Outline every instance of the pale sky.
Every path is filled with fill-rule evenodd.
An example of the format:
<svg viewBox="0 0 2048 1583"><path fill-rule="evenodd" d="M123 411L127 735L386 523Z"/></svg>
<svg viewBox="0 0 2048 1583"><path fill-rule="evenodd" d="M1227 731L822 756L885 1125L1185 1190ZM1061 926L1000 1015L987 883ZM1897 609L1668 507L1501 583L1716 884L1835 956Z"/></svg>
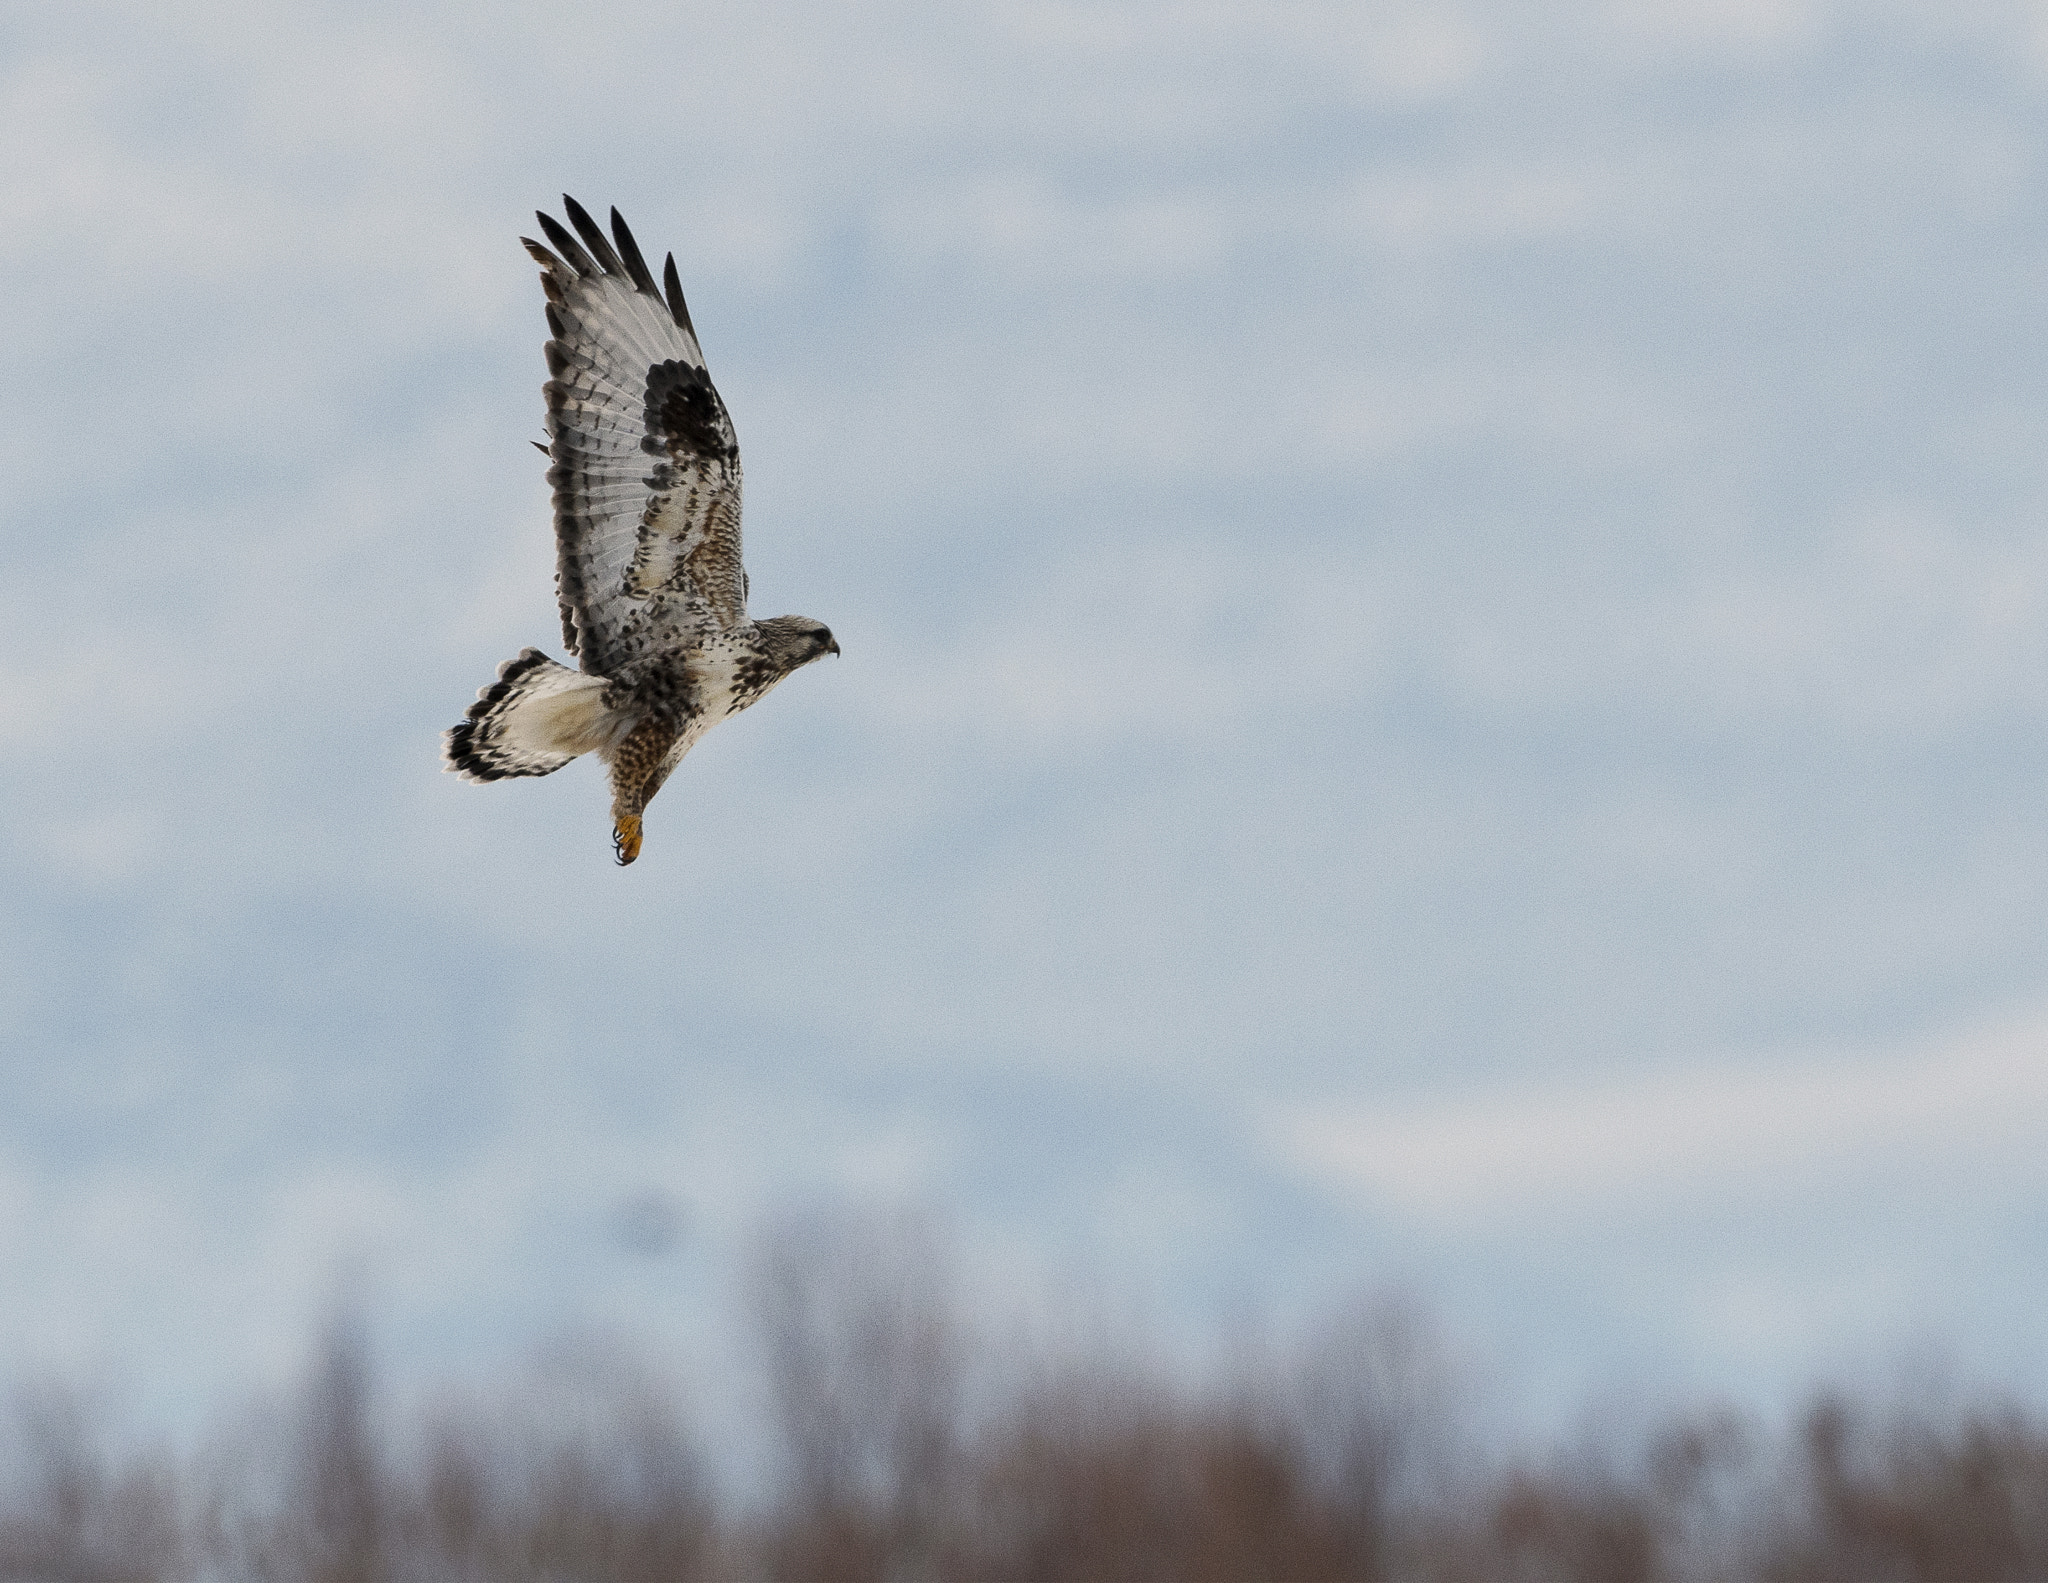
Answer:
<svg viewBox="0 0 2048 1583"><path fill-rule="evenodd" d="M792 1203L923 1203L952 1220L982 1287L1105 1293L1185 1335L1251 1310L1285 1321L1377 1284L1411 1287L1536 1416L1621 1388L1773 1401L1815 1379L1934 1343L1977 1379L2048 1398L2048 934L2048 8L2019 3L916 5L92 5L0 21L0 263L12 305L0 397L0 667L0 1355L15 1373L116 1379L148 1418L181 1425L295 1370L345 1271L372 1291L379 1349L406 1381L489 1369L564 1327L631 1331L682 1357L713 1419L740 1357L728 1298L749 1227ZM652 807L642 861L615 870L598 767L483 789L438 774L438 733L522 645L559 651L541 434L541 292L516 239L561 192L624 211L650 257L672 250L745 453L754 609L826 619L846 650L705 741ZM654 1259L619 1244L618 1206L653 1191L681 1207L682 1243Z"/></svg>

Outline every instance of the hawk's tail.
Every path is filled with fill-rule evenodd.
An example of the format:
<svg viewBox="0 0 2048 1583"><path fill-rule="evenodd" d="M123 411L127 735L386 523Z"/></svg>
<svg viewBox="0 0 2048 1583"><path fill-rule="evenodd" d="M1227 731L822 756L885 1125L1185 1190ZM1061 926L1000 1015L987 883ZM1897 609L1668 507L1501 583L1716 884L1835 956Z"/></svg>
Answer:
<svg viewBox="0 0 2048 1583"><path fill-rule="evenodd" d="M605 679L569 670L531 647L499 667L496 682L481 691L463 721L443 734L445 768L472 782L545 775L611 740L610 717L604 701Z"/></svg>

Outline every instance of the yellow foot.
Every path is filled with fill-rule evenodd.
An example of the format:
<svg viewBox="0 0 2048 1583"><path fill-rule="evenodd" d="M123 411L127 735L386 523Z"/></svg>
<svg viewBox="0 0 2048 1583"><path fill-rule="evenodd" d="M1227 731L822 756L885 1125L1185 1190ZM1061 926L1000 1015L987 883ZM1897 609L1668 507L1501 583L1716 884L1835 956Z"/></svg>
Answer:
<svg viewBox="0 0 2048 1583"><path fill-rule="evenodd" d="M638 816L626 816L615 821L614 844L617 863L622 866L632 863L640 853L642 842L642 822Z"/></svg>

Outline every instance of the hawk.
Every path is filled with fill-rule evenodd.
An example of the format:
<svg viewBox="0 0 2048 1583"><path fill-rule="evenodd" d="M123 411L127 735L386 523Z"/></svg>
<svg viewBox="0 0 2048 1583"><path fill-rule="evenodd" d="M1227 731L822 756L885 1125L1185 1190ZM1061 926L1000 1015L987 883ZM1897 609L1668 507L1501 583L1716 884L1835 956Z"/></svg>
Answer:
<svg viewBox="0 0 2048 1583"><path fill-rule="evenodd" d="M826 625L800 615L749 621L741 544L741 466L732 422L708 374L670 254L659 290L625 221L613 208L610 239L579 204L563 196L574 234L543 212L536 217L552 248L520 239L540 267L548 322L546 403L557 554L556 580L565 648L581 665L574 671L530 647L508 662L444 739L446 768L472 782L547 775L585 753L597 753L610 774L616 861L629 865L641 853L643 810L692 746L715 724L751 705L795 670L840 648Z"/></svg>

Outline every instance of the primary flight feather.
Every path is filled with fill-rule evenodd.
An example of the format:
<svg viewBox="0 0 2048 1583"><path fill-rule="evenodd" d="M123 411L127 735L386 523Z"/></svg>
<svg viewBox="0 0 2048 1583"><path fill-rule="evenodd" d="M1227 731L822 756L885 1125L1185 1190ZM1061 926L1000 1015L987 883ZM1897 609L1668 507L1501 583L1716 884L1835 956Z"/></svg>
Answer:
<svg viewBox="0 0 2048 1583"><path fill-rule="evenodd" d="M506 664L445 740L446 768L476 782L548 774L585 752L597 752L610 773L615 854L622 865L639 856L645 806L704 731L755 702L789 673L840 648L825 624L796 615L749 622L741 542L741 471L735 430L707 371L671 254L658 287L621 215L612 209L610 239L579 204L563 197L574 234L543 212L537 219L551 247L520 239L541 268L548 323L546 402L557 545L557 587L565 647L581 664L575 672L530 647Z"/></svg>

